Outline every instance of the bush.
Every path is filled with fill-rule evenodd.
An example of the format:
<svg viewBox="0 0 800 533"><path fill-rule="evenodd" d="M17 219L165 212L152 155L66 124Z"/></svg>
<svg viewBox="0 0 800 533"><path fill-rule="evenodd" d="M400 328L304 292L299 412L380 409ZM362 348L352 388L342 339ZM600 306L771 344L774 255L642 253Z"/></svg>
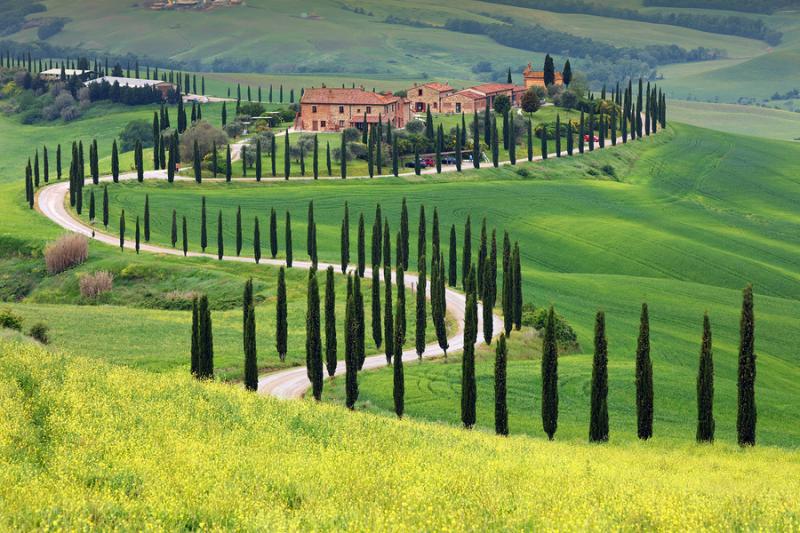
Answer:
<svg viewBox="0 0 800 533"><path fill-rule="evenodd" d="M425 129L425 122L418 120L412 120L407 123L405 128L408 133L412 134L421 134Z"/></svg>
<svg viewBox="0 0 800 533"><path fill-rule="evenodd" d="M615 178L617 177L615 168L610 164L609 165L608 163L603 165L600 169L603 173L610 177Z"/></svg>
<svg viewBox="0 0 800 533"><path fill-rule="evenodd" d="M197 141L201 159L207 154L212 152L215 141L219 151L219 156L224 159L225 155L225 147L228 142L228 136L221 130L204 121L197 121L190 126L180 137L180 148L181 160L190 163L193 161L193 151L195 139Z"/></svg>
<svg viewBox="0 0 800 533"><path fill-rule="evenodd" d="M528 303L523 305L522 316L522 324L533 328L540 332L545 328L548 313L548 309L544 307L537 308L532 304ZM556 336L559 346L578 349L577 335L573 329L562 315L555 313L556 325Z"/></svg>
<svg viewBox="0 0 800 533"><path fill-rule="evenodd" d="M120 148L122 152L130 151L134 149L137 141L140 142L143 148L153 147L153 134L152 123L146 120L133 120L126 125L119 136L121 143Z"/></svg>
<svg viewBox="0 0 800 533"><path fill-rule="evenodd" d="M98 271L94 273L82 276L79 281L80 292L82 297L89 299L94 299L104 293L112 291L114 275L106 271Z"/></svg>
<svg viewBox="0 0 800 533"><path fill-rule="evenodd" d="M41 322L37 322L30 328L29 332L29 336L33 338L43 344L49 344L50 339L48 334L49 330L48 326Z"/></svg>
<svg viewBox="0 0 800 533"><path fill-rule="evenodd" d="M48 273L52 275L60 273L72 267L83 263L88 257L88 240L84 236L77 234L69 234L61 237L47 246L44 253L46 266Z"/></svg>
<svg viewBox="0 0 800 533"><path fill-rule="evenodd" d="M17 331L21 331L22 327L22 318L9 309L0 310L0 328L16 330Z"/></svg>

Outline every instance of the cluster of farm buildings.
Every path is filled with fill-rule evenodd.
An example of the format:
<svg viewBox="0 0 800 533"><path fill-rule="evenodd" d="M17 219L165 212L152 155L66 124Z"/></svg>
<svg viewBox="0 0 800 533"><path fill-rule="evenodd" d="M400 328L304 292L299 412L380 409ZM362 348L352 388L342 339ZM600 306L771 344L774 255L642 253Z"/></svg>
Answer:
<svg viewBox="0 0 800 533"><path fill-rule="evenodd" d="M529 88L537 86L545 87L544 72L532 70L530 63L523 73L524 85L505 83L486 83L458 90L446 83L436 82L415 85L406 90L406 96L367 91L363 88L307 88L300 101L300 110L295 121L295 129L309 131L339 131L351 127L362 129L365 125L374 124L380 121L391 123L393 127L402 128L417 114L426 112L455 114L480 112L488 106L493 106L495 98L501 95L507 96L513 106L519 105L522 96ZM556 85L562 83L561 73L555 72Z"/></svg>

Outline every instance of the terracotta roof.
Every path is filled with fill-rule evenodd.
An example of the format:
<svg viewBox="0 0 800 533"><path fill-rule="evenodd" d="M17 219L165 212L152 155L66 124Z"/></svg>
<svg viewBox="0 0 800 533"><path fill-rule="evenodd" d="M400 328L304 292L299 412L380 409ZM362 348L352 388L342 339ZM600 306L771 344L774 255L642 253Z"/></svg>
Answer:
<svg viewBox="0 0 800 533"><path fill-rule="evenodd" d="M363 90L359 88L354 89L350 88L309 88L305 90L300 103L329 104L352 105L386 105L394 103L398 101L399 97L386 95Z"/></svg>
<svg viewBox="0 0 800 533"><path fill-rule="evenodd" d="M470 88L467 88L449 96L461 96L469 98L473 100L484 99L486 98L486 94L481 92L476 91Z"/></svg>
<svg viewBox="0 0 800 533"><path fill-rule="evenodd" d="M530 62L523 72L523 77L527 79L544 80L544 71L533 71ZM554 72L556 81L561 81L563 76L561 72Z"/></svg>
<svg viewBox="0 0 800 533"><path fill-rule="evenodd" d="M471 90L482 93L485 95L489 95L510 90L517 91L524 91L527 89L523 86L518 86L513 84L501 83L487 83L468 88Z"/></svg>
<svg viewBox="0 0 800 533"><path fill-rule="evenodd" d="M440 92L452 91L454 90L449 84L445 83L436 82L432 82L424 85L425 86Z"/></svg>

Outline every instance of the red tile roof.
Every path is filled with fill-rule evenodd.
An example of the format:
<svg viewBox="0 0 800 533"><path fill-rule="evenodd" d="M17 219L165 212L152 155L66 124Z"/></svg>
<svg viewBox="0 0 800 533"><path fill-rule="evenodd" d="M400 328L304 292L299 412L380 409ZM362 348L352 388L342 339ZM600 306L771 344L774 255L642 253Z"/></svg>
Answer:
<svg viewBox="0 0 800 533"><path fill-rule="evenodd" d="M486 83L480 85L474 86L468 89L489 95L500 92L512 90L516 92L521 91L525 91L527 87L504 83Z"/></svg>
<svg viewBox="0 0 800 533"><path fill-rule="evenodd" d="M431 82L424 85L424 86L440 92L445 92L454 90L450 85L446 83L435 82Z"/></svg>
<svg viewBox="0 0 800 533"><path fill-rule="evenodd" d="M487 94L480 92L476 91L470 88L467 88L456 93L451 96L461 96L469 98L473 100L485 99Z"/></svg>
<svg viewBox="0 0 800 533"><path fill-rule="evenodd" d="M351 105L386 105L394 103L398 101L399 97L382 94L368 91L358 88L309 88L305 90L300 102L304 104L328 104Z"/></svg>

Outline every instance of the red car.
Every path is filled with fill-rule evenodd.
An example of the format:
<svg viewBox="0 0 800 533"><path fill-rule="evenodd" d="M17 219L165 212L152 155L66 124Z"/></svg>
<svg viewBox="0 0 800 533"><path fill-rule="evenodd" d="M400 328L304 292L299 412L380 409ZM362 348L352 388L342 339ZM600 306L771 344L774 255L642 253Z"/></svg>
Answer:
<svg viewBox="0 0 800 533"><path fill-rule="evenodd" d="M590 138L591 137L587 134L584 135L584 140L585 142L589 142ZM597 136L593 136L593 141L595 142L599 142L599 138Z"/></svg>

